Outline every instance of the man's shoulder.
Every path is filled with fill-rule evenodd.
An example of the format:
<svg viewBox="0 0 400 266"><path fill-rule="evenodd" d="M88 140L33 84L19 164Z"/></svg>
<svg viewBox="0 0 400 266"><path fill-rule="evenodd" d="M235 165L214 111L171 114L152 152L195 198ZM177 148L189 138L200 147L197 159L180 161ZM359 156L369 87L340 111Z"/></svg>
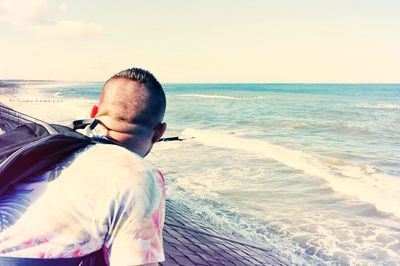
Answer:
<svg viewBox="0 0 400 266"><path fill-rule="evenodd" d="M123 147L117 145L107 144L97 143L99 144L89 146L88 148L82 150L76 154L76 160L82 160L86 161L92 164L97 164L99 161L104 163L111 164L125 164L126 161L133 162L139 164L147 164L142 157L130 151Z"/></svg>
<svg viewBox="0 0 400 266"><path fill-rule="evenodd" d="M107 166L112 165L124 165L128 162L138 164L149 165L143 158L121 146L110 144L97 143L97 144L89 146L79 151L72 157L73 161L81 162L81 161L86 163L89 165L95 165L99 166L100 163L106 164Z"/></svg>
<svg viewBox="0 0 400 266"><path fill-rule="evenodd" d="M134 180L147 178L150 176L157 174L157 170L140 156L120 146L108 144L94 144L78 152L70 158L69 162L65 162L66 166L63 171L62 175L70 177L79 177L80 180L95 180L99 181L103 180L107 180L111 182L119 180L119 183L124 182L133 182Z"/></svg>

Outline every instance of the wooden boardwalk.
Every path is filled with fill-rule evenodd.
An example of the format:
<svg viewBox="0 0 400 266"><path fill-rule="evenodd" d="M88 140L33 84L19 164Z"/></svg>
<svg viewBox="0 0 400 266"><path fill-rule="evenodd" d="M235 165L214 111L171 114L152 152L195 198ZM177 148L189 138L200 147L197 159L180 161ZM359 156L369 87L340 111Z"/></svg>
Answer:
<svg viewBox="0 0 400 266"><path fill-rule="evenodd" d="M182 265L186 266L195 265L230 265L234 266L249 265L289 265L289 263L275 254L272 250L255 245L242 239L238 239L211 226L198 215L194 214L188 207L167 199L166 206L166 217L164 229L164 246L166 261L160 265Z"/></svg>

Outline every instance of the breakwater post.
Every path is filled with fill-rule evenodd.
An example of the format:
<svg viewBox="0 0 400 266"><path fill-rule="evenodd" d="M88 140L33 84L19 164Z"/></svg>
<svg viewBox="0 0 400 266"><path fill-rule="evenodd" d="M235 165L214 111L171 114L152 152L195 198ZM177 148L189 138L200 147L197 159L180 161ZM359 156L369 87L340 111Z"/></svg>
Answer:
<svg viewBox="0 0 400 266"><path fill-rule="evenodd" d="M59 103L64 101L61 99L27 99L13 98L9 98L9 101L14 102L29 102L34 103L32 102L41 103Z"/></svg>

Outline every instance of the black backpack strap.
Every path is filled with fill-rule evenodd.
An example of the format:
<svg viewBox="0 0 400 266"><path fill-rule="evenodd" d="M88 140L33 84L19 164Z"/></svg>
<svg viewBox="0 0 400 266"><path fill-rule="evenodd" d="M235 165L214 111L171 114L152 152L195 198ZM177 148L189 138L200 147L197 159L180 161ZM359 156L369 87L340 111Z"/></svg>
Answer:
<svg viewBox="0 0 400 266"><path fill-rule="evenodd" d="M74 129L72 130L83 129L94 121L96 119L82 119L80 120L76 120L71 123L68 127Z"/></svg>
<svg viewBox="0 0 400 266"><path fill-rule="evenodd" d="M75 258L52 259L25 258L9 257L0 257L0 266L77 266L81 263L82 259L81 257Z"/></svg>
<svg viewBox="0 0 400 266"><path fill-rule="evenodd" d="M93 118L91 119L86 119L76 120L72 122L69 126L63 126L55 124L52 124L53 127L57 129L57 131L63 134L67 134L71 131L71 127L74 131L76 135L77 134L82 135L74 130L81 129L87 129L90 131L94 129L98 124L102 124L104 127L104 125L100 120ZM110 138L105 136L103 137L91 136L93 137L90 137L94 142L108 144L112 144L120 146L122 144Z"/></svg>
<svg viewBox="0 0 400 266"><path fill-rule="evenodd" d="M83 257L71 258L57 258L49 259L29 258L7 257L0 257L0 266L79 266L107 266L106 261L105 263L103 250L102 248L94 252Z"/></svg>

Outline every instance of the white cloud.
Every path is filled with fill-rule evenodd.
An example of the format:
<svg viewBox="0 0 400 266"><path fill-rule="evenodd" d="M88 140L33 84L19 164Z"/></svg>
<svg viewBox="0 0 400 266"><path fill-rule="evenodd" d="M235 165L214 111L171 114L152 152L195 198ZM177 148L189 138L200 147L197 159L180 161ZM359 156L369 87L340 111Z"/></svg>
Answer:
<svg viewBox="0 0 400 266"><path fill-rule="evenodd" d="M33 31L45 36L54 38L71 39L95 36L102 33L102 27L94 22L90 22L56 19L57 15L67 13L68 7L65 3L63 3L56 7L49 4L48 0L0 0L0 19L21 29Z"/></svg>
<svg viewBox="0 0 400 266"><path fill-rule="evenodd" d="M69 39L75 39L84 37L88 37L98 35L102 33L102 29L99 25L92 22L72 21L59 21L55 23L56 24L35 26L34 30L41 34L45 36L50 37Z"/></svg>
<svg viewBox="0 0 400 266"><path fill-rule="evenodd" d="M22 0L0 0L0 19L2 20L18 26L23 26L28 25L32 23L40 23L43 18L49 11L49 6L47 0L28 0L30 1Z"/></svg>

